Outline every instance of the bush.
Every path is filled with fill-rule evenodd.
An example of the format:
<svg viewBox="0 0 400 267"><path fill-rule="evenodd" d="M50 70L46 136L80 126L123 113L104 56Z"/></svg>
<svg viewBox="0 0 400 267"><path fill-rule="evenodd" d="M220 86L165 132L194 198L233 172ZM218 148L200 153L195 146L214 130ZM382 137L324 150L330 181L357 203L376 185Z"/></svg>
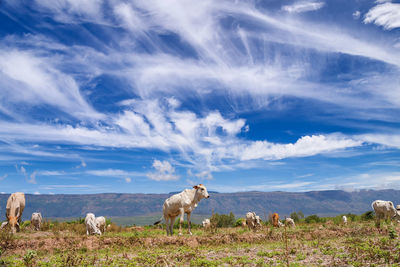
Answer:
<svg viewBox="0 0 400 267"><path fill-rule="evenodd" d="M241 227L244 220L245 222L245 219L244 218L240 218L238 219L237 219L235 223L235 227Z"/></svg>
<svg viewBox="0 0 400 267"><path fill-rule="evenodd" d="M214 213L210 219L211 223L212 224L213 224L220 228L223 227L231 227L235 226L235 222L236 223L234 214L232 212L228 215L226 214L222 214Z"/></svg>
<svg viewBox="0 0 400 267"><path fill-rule="evenodd" d="M361 220L365 221L372 220L375 218L375 215L373 211L368 211L364 213L361 216Z"/></svg>
<svg viewBox="0 0 400 267"><path fill-rule="evenodd" d="M318 223L323 221L320 217L314 214L314 215L307 216L305 219L305 222L308 223Z"/></svg>

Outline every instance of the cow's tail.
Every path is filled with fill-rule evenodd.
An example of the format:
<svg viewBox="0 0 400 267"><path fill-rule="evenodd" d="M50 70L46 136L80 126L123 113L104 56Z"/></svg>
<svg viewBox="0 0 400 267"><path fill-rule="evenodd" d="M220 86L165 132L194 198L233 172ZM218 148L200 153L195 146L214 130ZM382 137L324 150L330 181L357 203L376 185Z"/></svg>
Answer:
<svg viewBox="0 0 400 267"><path fill-rule="evenodd" d="M162 216L159 220L154 223L153 225L157 225L157 224L161 223L162 219L163 221L164 216Z"/></svg>

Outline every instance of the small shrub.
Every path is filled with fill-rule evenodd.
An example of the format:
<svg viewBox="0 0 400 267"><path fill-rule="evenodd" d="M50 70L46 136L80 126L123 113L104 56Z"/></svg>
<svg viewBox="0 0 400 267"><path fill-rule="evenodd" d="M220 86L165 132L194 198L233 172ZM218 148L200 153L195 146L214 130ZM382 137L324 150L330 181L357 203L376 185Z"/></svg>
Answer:
<svg viewBox="0 0 400 267"><path fill-rule="evenodd" d="M395 229L393 228L395 227L390 227L388 230L390 240L391 239L396 239L398 236Z"/></svg>
<svg viewBox="0 0 400 267"><path fill-rule="evenodd" d="M244 218L240 218L238 219L237 219L235 223L235 227L241 227L244 220L245 222L245 219Z"/></svg>
<svg viewBox="0 0 400 267"><path fill-rule="evenodd" d="M220 227L218 228L225 227L231 227L235 226L235 217L233 213L232 212L228 215L226 214L222 214L214 213L210 219L211 223L216 225L216 227Z"/></svg>
<svg viewBox="0 0 400 267"><path fill-rule="evenodd" d="M36 251L30 250L29 249L23 257L23 259L25 266L33 266L34 264L34 260L37 255Z"/></svg>
<svg viewBox="0 0 400 267"><path fill-rule="evenodd" d="M305 222L308 223L316 223L321 222L321 218L318 216L314 214L314 215L307 216L305 219Z"/></svg>
<svg viewBox="0 0 400 267"><path fill-rule="evenodd" d="M368 211L364 213L361 216L361 220L365 221L372 220L375 218L375 215L373 211Z"/></svg>

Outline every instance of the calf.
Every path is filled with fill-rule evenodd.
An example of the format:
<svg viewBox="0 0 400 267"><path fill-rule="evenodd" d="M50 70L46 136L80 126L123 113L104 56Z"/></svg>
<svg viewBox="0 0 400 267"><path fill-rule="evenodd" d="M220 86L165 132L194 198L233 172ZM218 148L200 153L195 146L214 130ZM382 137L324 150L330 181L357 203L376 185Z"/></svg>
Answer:
<svg viewBox="0 0 400 267"><path fill-rule="evenodd" d="M104 216L100 216L95 218L96 226L102 233L105 233L106 229L106 220Z"/></svg>
<svg viewBox="0 0 400 267"><path fill-rule="evenodd" d="M36 231L40 230L42 221L42 217L41 213L36 212L32 214L31 219L31 223Z"/></svg>

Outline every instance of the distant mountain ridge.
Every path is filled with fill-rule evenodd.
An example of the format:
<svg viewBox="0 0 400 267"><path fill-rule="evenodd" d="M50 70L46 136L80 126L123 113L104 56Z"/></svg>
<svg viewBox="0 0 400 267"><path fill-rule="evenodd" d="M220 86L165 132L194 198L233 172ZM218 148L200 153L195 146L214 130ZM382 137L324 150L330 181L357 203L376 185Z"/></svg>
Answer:
<svg viewBox="0 0 400 267"><path fill-rule="evenodd" d="M345 213L354 213L359 214L372 209L371 204L374 199L391 200L395 205L400 204L400 190L365 190L350 192L338 190L328 191L292 192L248 192L226 193L210 193L210 198L201 201L193 214L211 214L213 210L219 213L227 213L232 212L236 215L243 215L250 210L262 215L277 212L283 216L287 216L294 211L302 211L305 215L316 214L322 216L335 215ZM26 194L26 207L22 219L29 219L32 212L39 211L46 217L84 217L87 212L109 216L136 216L161 214L163 201L172 194L139 194L106 193L102 194L72 195L61 194L57 195L38 195ZM0 194L0 213L0 219L5 220L5 208L8 194Z"/></svg>

